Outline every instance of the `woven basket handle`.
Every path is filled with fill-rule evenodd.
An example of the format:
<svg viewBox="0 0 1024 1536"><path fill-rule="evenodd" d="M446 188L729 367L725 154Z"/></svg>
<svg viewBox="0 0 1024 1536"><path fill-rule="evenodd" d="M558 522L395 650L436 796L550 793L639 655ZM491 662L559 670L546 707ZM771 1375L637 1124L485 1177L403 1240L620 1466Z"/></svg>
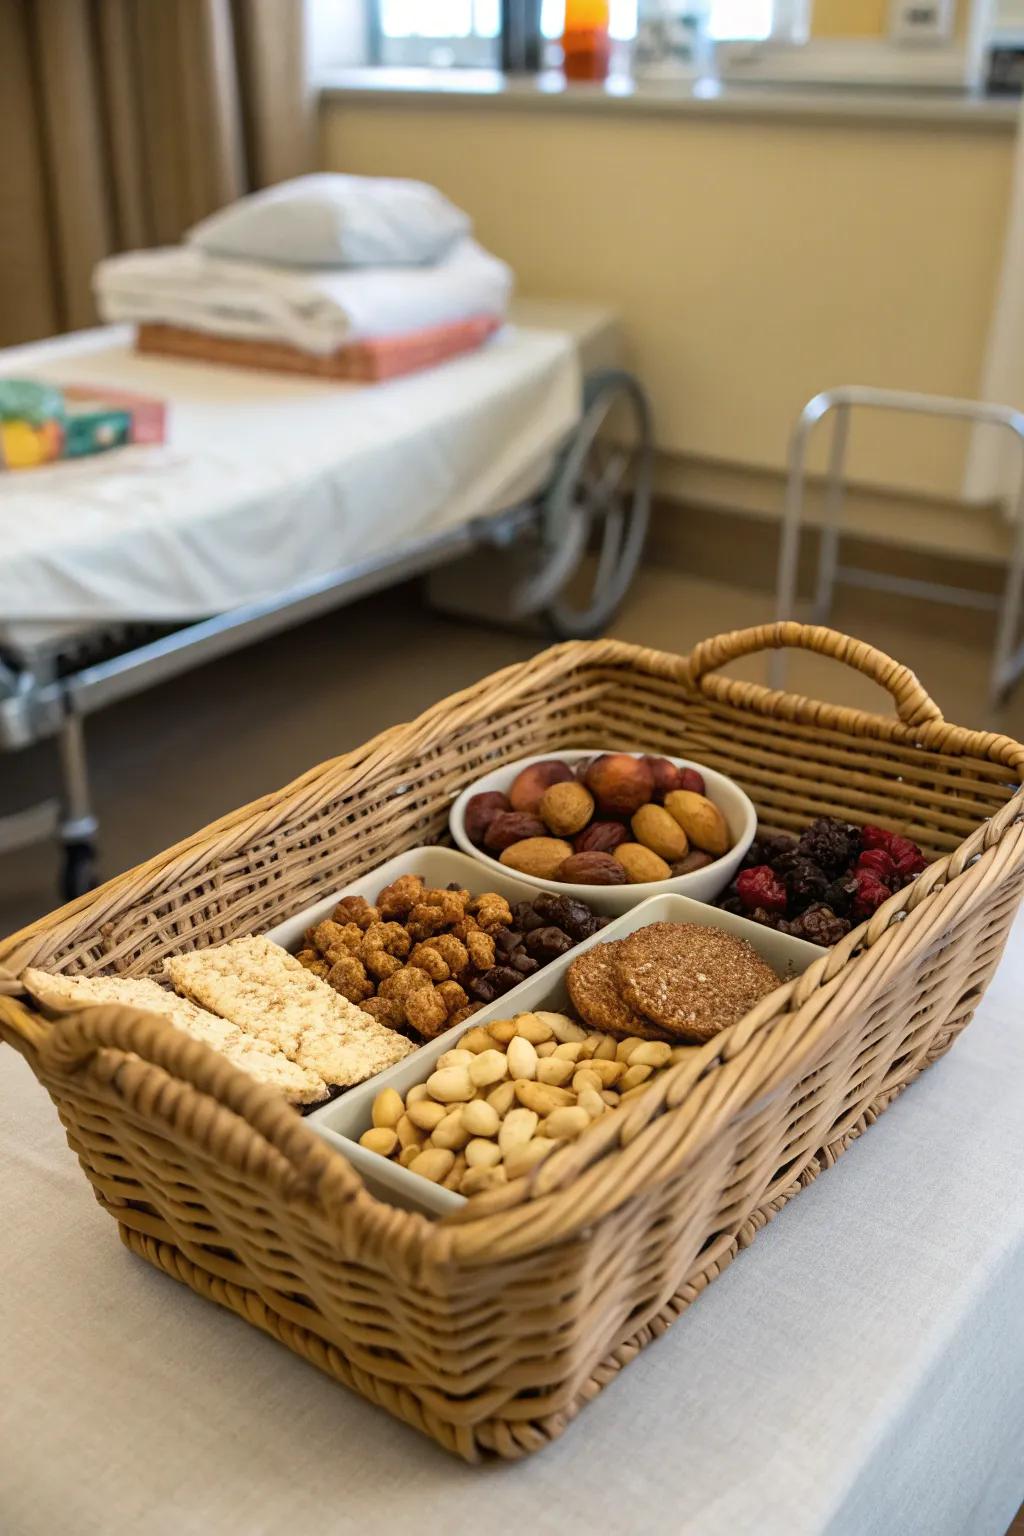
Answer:
<svg viewBox="0 0 1024 1536"><path fill-rule="evenodd" d="M726 633L698 644L686 660L684 674L688 682L713 699L734 704L767 703L786 696L752 683L707 676L732 660L767 649L798 648L822 654L854 668L890 693L900 720L910 727L943 720L941 712L912 671L870 645L823 626L804 625L793 621L783 621Z"/></svg>
<svg viewBox="0 0 1024 1536"><path fill-rule="evenodd" d="M42 1074L64 1075L93 1067L100 1052L109 1049L139 1059L121 1063L114 1069L118 1086L138 1109L149 1110L174 1123L215 1158L245 1156L248 1167L262 1166L288 1194L304 1194L333 1209L355 1198L368 1198L357 1172L324 1144L276 1092L256 1082L202 1042L195 1040L160 1017L116 1004L77 1009L32 1032ZM0 1010L9 1026L20 1022L6 1015L26 1011L6 997L0 997ZM153 1066L163 1069L158 1075L146 1070Z"/></svg>

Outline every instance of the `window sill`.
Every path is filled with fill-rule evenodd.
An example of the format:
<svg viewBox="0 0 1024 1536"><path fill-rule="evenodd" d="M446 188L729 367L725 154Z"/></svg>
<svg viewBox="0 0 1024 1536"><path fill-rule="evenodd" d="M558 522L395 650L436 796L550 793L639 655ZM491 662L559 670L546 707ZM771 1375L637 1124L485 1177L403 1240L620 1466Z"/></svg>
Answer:
<svg viewBox="0 0 1024 1536"><path fill-rule="evenodd" d="M323 98L348 103L483 104L510 110L545 110L739 118L774 118L817 121L844 121L1014 131L1021 109L1013 98L984 96L956 90L918 90L871 87L725 84L710 78L669 82L637 81L622 75L599 85L568 83L560 73L549 72L533 77L504 76L500 71L478 69L362 68L324 71L315 83Z"/></svg>

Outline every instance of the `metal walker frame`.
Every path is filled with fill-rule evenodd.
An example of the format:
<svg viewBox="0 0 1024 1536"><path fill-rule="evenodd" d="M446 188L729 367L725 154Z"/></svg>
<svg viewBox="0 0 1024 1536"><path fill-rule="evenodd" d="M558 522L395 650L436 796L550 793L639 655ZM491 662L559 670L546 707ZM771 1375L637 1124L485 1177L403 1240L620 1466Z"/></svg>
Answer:
<svg viewBox="0 0 1024 1536"><path fill-rule="evenodd" d="M825 483L823 514L813 605L814 623L827 623L837 583L999 612L989 683L989 707L994 709L1006 696L1024 670L1024 646L1018 639L1024 579L1024 413L1009 407L949 397L860 386L843 386L817 394L803 408L791 438L787 487L779 553L776 593L776 617L781 620L795 617L799 547L805 483L807 446L812 429L830 413L835 416ZM856 407L962 420L1005 428L1017 438L1022 450L1022 473L1013 508L1014 536L1002 594L998 596L940 583L889 575L839 563L840 526L850 414ZM772 688L783 688L787 653L775 650L771 656L769 678Z"/></svg>
<svg viewBox="0 0 1024 1536"><path fill-rule="evenodd" d="M17 751L43 740L56 740L62 779L61 797L0 818L0 852L58 836L63 851L62 893L69 900L96 884L98 823L90 792L84 724L87 715L199 666L405 580L421 576L481 548L506 552L525 548L527 573L511 571L505 612L513 620L539 615L555 638L584 638L602 631L625 596L640 561L649 517L653 452L649 411L645 394L633 376L619 369L598 369L585 376L581 416L556 459L547 481L533 498L517 506L408 543L397 550L322 575L270 597L168 630L136 624L109 625L74 638L70 655L55 644L0 654L0 753ZM598 548L594 578L581 598L570 587L590 547ZM611 451L598 434L614 411L627 427ZM78 648L97 641L103 649L83 660Z"/></svg>

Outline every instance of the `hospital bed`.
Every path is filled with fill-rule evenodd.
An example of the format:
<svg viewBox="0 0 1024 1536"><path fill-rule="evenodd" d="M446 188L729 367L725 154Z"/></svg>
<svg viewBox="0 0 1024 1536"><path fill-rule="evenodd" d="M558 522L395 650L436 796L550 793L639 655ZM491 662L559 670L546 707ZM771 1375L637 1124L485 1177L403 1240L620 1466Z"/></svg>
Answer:
<svg viewBox="0 0 1024 1536"><path fill-rule="evenodd" d="M504 621L540 620L549 633L566 638L600 633L620 603L641 557L650 499L651 445L647 402L636 380L616 365L616 325L605 312L565 304L521 306L510 324L480 351L416 376L367 388L137 355L127 330L109 327L0 353L0 373L108 386L161 397L169 403L169 441L0 477L0 753L50 740L60 755L62 798L0 817L0 851L56 835L63 846L63 894L69 899L96 883L98 826L89 791L84 721L94 711L377 590L448 566L448 594L464 594L471 578L453 563L487 554L487 593L441 604Z"/></svg>

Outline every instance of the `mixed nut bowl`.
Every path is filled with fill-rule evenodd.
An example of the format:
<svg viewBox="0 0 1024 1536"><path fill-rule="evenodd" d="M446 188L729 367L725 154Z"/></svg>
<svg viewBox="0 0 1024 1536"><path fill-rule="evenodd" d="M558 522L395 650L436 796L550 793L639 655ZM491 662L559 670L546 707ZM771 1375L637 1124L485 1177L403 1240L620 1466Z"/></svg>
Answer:
<svg viewBox="0 0 1024 1536"><path fill-rule="evenodd" d="M756 834L756 812L751 800L733 780L703 765L680 758L574 749L511 762L481 778L458 797L450 813L453 840L465 852L540 889L573 896L607 915L619 915L651 895L679 894L710 902L730 884Z"/></svg>

